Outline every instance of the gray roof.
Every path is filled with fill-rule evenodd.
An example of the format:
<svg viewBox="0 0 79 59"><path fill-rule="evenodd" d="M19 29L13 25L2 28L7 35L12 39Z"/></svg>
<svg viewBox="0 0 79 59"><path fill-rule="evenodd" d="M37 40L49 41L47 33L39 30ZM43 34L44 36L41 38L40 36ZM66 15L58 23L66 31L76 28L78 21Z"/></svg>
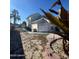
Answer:
<svg viewBox="0 0 79 59"><path fill-rule="evenodd" d="M39 13L35 13L33 14L28 17L27 18L28 22L29 21L29 17L31 17L32 20L30 21L34 21L41 18L42 17Z"/></svg>
<svg viewBox="0 0 79 59"><path fill-rule="evenodd" d="M35 23L42 23L47 22L46 18L43 17L39 19L32 22L32 24Z"/></svg>

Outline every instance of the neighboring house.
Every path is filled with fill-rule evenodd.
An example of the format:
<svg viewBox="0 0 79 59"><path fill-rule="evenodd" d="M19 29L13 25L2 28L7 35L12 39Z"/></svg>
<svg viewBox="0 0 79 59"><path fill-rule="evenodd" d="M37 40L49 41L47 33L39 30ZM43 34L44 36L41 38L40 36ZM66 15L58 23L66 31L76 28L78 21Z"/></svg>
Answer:
<svg viewBox="0 0 79 59"><path fill-rule="evenodd" d="M41 14L36 13L32 15L27 18L27 27L29 27L30 28L32 32L54 32L57 31L55 32L60 31L58 27L55 25L50 23L50 22L46 17L39 15Z"/></svg>
<svg viewBox="0 0 79 59"><path fill-rule="evenodd" d="M27 22L27 27L31 28L31 23L36 20L40 19L42 17L39 13L35 13L27 17L27 21L26 24Z"/></svg>
<svg viewBox="0 0 79 59"><path fill-rule="evenodd" d="M55 32L56 30L56 26L54 24L50 24L50 23L47 18L43 17L33 22L32 23L32 32Z"/></svg>
<svg viewBox="0 0 79 59"><path fill-rule="evenodd" d="M21 24L20 25L21 28L25 28L26 27L26 23L24 22Z"/></svg>

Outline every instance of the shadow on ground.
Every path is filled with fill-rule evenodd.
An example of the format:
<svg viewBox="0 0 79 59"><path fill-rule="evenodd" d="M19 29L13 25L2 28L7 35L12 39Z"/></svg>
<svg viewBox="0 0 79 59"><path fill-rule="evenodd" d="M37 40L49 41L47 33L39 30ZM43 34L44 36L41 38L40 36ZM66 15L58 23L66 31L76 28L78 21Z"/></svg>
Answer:
<svg viewBox="0 0 79 59"><path fill-rule="evenodd" d="M22 48L22 43L21 39L20 32L15 30L10 30L10 59L25 59L25 57L24 56L20 56L20 55L24 55L23 46Z"/></svg>

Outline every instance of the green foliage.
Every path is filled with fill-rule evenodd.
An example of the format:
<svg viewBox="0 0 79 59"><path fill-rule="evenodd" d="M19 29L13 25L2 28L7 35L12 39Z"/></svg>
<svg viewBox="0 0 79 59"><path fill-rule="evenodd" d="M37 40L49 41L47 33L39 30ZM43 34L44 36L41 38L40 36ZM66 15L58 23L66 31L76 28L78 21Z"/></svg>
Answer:
<svg viewBox="0 0 79 59"><path fill-rule="evenodd" d="M14 25L15 25L17 20L21 20L19 14L18 10L16 10L14 9L11 13L10 15L10 19L14 18L13 19L14 21Z"/></svg>

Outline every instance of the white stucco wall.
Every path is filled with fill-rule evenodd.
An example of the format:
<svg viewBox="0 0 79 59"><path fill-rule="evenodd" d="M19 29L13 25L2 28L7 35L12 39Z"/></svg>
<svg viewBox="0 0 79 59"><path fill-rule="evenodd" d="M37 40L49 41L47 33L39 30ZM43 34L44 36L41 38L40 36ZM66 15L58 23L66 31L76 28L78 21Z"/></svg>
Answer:
<svg viewBox="0 0 79 59"><path fill-rule="evenodd" d="M33 33L35 28L38 32L38 24L32 24L32 31Z"/></svg>

